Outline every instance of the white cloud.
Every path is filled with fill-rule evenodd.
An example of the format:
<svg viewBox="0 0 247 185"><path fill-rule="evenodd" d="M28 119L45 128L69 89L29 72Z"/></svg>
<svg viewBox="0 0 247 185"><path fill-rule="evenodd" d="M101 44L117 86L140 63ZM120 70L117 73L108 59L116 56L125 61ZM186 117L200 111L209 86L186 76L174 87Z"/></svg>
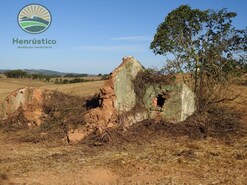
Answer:
<svg viewBox="0 0 247 185"><path fill-rule="evenodd" d="M112 38L109 40L120 41L151 41L152 39L152 37L146 36L127 36L125 37L118 37Z"/></svg>

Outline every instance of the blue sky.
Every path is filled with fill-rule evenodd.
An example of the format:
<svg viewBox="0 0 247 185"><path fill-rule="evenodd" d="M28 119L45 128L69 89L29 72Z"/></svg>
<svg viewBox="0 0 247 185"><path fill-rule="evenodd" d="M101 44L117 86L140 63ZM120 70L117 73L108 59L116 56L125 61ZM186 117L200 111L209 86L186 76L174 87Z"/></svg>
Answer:
<svg viewBox="0 0 247 185"><path fill-rule="evenodd" d="M187 4L194 8L218 10L222 8L228 8L228 10L236 12L239 15L233 20L233 25L238 28L245 28L247 25L247 1L245 0L183 0L69 0L32 0L34 1L26 0L8 0L0 1L1 10L0 15L2 22L0 33L0 69L46 69L64 72L89 73L91 74L108 73L120 64L123 56L134 56L138 60L146 67L161 67L166 59L161 56L155 56L149 48L150 43L156 31L157 26L162 22L167 14L174 9L183 4ZM36 3L43 5L49 9L52 15L52 23L48 30L40 34L29 34L20 29L17 22L17 14L25 5ZM40 39L45 38L58 41L52 49L20 49L11 43L13 38L26 39Z"/></svg>

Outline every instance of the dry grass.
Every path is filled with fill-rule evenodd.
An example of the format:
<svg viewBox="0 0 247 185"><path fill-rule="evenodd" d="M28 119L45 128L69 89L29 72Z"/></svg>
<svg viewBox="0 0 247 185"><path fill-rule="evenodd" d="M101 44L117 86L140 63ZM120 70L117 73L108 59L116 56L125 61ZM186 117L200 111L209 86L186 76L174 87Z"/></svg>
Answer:
<svg viewBox="0 0 247 185"><path fill-rule="evenodd" d="M52 90L56 90L72 95L77 95L85 97L98 92L101 87L103 86L104 82L105 81L86 82L82 83L70 84L56 85L52 83L49 83L36 80L26 79L18 79L0 78L0 101L4 99L9 94L17 89L29 86L34 87L38 87L44 89Z"/></svg>
<svg viewBox="0 0 247 185"><path fill-rule="evenodd" d="M86 145L76 146L58 146L54 145L13 143L1 134L0 157L0 171L8 182L16 183L41 184L147 184L215 184L244 185L246 181L247 169L246 147L247 139L245 138L234 140L227 144L223 141L213 138L208 138L205 140L193 140L188 137L172 137L166 135L154 138L148 139L142 142L126 142L114 147L110 146L100 147L87 147ZM92 180L92 174L87 171L100 170L108 170L109 179L106 181L96 182Z"/></svg>
<svg viewBox="0 0 247 185"><path fill-rule="evenodd" d="M26 79L16 79L4 78L0 78L0 101L4 99L9 94L17 89L22 88L28 86L37 87L53 85L48 83L36 80Z"/></svg>
<svg viewBox="0 0 247 185"><path fill-rule="evenodd" d="M64 93L72 95L78 95L82 97L85 97L93 94L99 92L99 89L104 86L104 81L96 81L92 82L87 82L71 84L53 85L43 86L42 89L55 90L57 90Z"/></svg>
<svg viewBox="0 0 247 185"><path fill-rule="evenodd" d="M182 133L177 135L168 131L168 127L163 126L155 130L152 126L146 128L142 126L130 129L122 135L117 133L114 136L109 133L109 141L107 144L99 145L82 144L75 146L64 144L63 146L56 141L47 143L18 143L12 140L10 136L5 133L0 132L0 184L52 184L56 185L61 184L122 184L168 184L178 185L182 184L231 185L245 185L247 177L247 134L246 130L247 126L247 85L238 83L230 87L231 91L224 92L231 94L240 94L239 98L234 101L221 103L220 107L226 108L231 114L224 113L226 119L214 119L219 123L229 122L229 120L235 124L235 119L230 119L231 115L237 115L242 126L239 130L235 132L227 131L228 135L223 136L210 134L204 138L192 138L187 135ZM87 82L89 83L51 86L48 84L41 88L56 89L68 93L76 93L81 90L81 96L97 91L103 84L103 82Z"/></svg>

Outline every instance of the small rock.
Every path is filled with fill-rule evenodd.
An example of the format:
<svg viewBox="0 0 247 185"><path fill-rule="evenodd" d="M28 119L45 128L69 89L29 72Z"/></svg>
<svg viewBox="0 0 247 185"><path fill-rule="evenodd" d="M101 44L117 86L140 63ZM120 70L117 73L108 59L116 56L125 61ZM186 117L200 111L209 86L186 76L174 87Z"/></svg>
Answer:
<svg viewBox="0 0 247 185"><path fill-rule="evenodd" d="M70 144L76 144L80 142L80 141L84 139L85 135L83 132L77 129L75 130L70 130L67 135L68 141Z"/></svg>
<svg viewBox="0 0 247 185"><path fill-rule="evenodd" d="M115 128L116 126L114 123L110 122L107 126L107 128Z"/></svg>
<svg viewBox="0 0 247 185"><path fill-rule="evenodd" d="M103 134L103 129L100 127L99 126L96 130L95 134L98 136L99 136Z"/></svg>

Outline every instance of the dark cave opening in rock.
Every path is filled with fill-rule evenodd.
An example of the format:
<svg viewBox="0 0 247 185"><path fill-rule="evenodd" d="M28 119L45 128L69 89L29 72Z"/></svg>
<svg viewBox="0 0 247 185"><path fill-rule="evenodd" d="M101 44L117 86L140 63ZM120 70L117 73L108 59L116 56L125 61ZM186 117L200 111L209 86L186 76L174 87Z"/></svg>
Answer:
<svg viewBox="0 0 247 185"><path fill-rule="evenodd" d="M158 94L157 98L156 96L157 100L157 106L161 107L162 108L163 108L166 98L165 100L164 95L160 94Z"/></svg>
<svg viewBox="0 0 247 185"><path fill-rule="evenodd" d="M96 108L101 106L102 100L103 99L101 99L99 94L97 95L98 94L95 95L89 99L86 100L86 109L91 109Z"/></svg>

